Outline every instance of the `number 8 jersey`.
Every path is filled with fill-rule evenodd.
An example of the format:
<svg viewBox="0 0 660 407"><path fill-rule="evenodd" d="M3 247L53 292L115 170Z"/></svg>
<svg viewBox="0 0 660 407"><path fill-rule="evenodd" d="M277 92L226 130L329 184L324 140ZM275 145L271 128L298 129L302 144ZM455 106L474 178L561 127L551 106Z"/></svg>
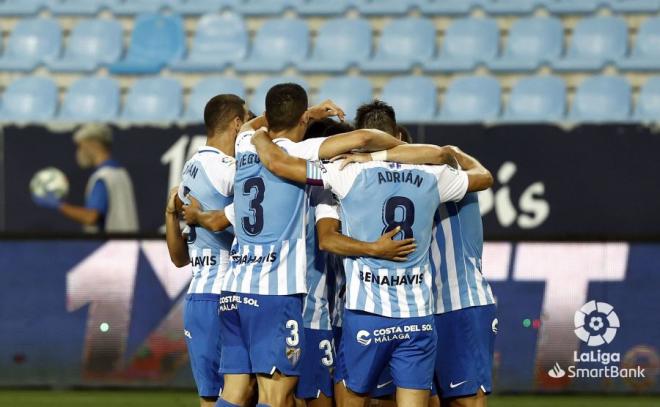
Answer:
<svg viewBox="0 0 660 407"><path fill-rule="evenodd" d="M234 214L235 234L237 242L232 253L230 272L226 275L222 291L267 295L286 295L306 293L306 228L308 205L308 191L306 187L275 176L262 165L251 141L254 131L239 133L236 143L236 167L234 203ZM323 142L323 138L312 139L297 143L286 138L272 140L291 155L308 160L317 160L319 148Z"/></svg>
<svg viewBox="0 0 660 407"><path fill-rule="evenodd" d="M467 173L447 166L426 166L379 162L352 164L340 171L338 163L326 164L308 163L308 180L313 184L315 180L322 180L325 187L331 189L339 199L343 234L362 241L375 241L384 233L400 227L400 232L394 239L415 238L417 249L409 255L407 261L398 262L366 257L353 258L347 257L344 262L347 283L346 292L346 309L363 311L388 317L404 318L431 315L433 311L432 275L430 271L429 252L432 235L434 214L441 202L458 201L465 195L468 184Z"/></svg>

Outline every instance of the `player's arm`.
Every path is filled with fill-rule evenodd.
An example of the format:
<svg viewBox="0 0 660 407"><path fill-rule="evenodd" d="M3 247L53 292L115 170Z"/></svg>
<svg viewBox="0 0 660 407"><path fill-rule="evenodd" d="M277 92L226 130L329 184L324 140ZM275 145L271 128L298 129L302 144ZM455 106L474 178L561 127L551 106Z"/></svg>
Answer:
<svg viewBox="0 0 660 407"><path fill-rule="evenodd" d="M224 210L202 211L201 206L197 200L190 195L187 196L191 203L184 206L182 211L185 222L189 225L197 225L213 232L217 232L222 231L232 225L227 215Z"/></svg>
<svg viewBox="0 0 660 407"><path fill-rule="evenodd" d="M252 130L256 130L267 125L266 115L261 115L257 116L250 120L244 123L241 127L240 132L248 131Z"/></svg>
<svg viewBox="0 0 660 407"><path fill-rule="evenodd" d="M303 184L307 183L307 161L290 155L274 143L267 133L266 128L261 128L252 136L252 142L255 146L257 153L262 164L271 172L279 177Z"/></svg>
<svg viewBox="0 0 660 407"><path fill-rule="evenodd" d="M320 249L329 252L342 256L357 257L373 257L396 261L403 261L407 260L407 255L415 251L416 247L415 241L413 238L401 240L391 240L401 229L398 227L389 232L384 234L375 242L365 242L357 240L341 234L339 220L331 218L323 218L316 222L317 233Z"/></svg>
<svg viewBox="0 0 660 407"><path fill-rule="evenodd" d="M405 143L382 131L374 129L361 129L329 137L324 140L319 149L319 159L329 159L336 156L356 150L367 152L387 150Z"/></svg>
<svg viewBox="0 0 660 407"><path fill-rule="evenodd" d="M95 225L99 222L100 214L97 210L62 202L58 208L61 213L68 218L84 225Z"/></svg>
<svg viewBox="0 0 660 407"><path fill-rule="evenodd" d="M178 188L174 188L170 192L165 212L165 220L166 238L167 246L171 261L177 267L182 267L186 265L190 262L187 244L180 227L179 217L176 208L175 201L177 197Z"/></svg>
<svg viewBox="0 0 660 407"><path fill-rule="evenodd" d="M494 180L491 172L487 169L475 158L464 152L455 146L447 146L452 149L452 150L459 165L467 174L468 178L468 192L472 192L484 190L490 188L493 184Z"/></svg>

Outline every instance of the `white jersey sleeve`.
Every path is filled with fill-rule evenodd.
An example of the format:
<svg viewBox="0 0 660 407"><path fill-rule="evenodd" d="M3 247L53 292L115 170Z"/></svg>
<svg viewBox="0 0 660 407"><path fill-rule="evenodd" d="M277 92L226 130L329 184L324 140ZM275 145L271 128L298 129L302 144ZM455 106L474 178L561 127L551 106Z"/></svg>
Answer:
<svg viewBox="0 0 660 407"><path fill-rule="evenodd" d="M427 166L428 170L436 176L440 198L440 202L457 202L463 199L463 198L467 192L468 184L468 177L465 171L451 167L447 165L441 165L439 166Z"/></svg>
<svg viewBox="0 0 660 407"><path fill-rule="evenodd" d="M203 163L205 172L214 188L224 196L233 196L233 191L235 171L235 159L224 154L221 159L222 165L217 165L217 162L204 161Z"/></svg>
<svg viewBox="0 0 660 407"><path fill-rule="evenodd" d="M297 143L288 139L282 138L274 140L274 143L284 149L289 155L308 160L319 160L319 150L326 138L320 137L318 138L312 138Z"/></svg>
<svg viewBox="0 0 660 407"><path fill-rule="evenodd" d="M325 189L330 189L339 199L343 199L348 193L363 168L361 164L351 164L340 170L339 162L325 163L317 162L308 162L307 173L308 184L317 185L323 185Z"/></svg>
<svg viewBox="0 0 660 407"><path fill-rule="evenodd" d="M321 219L325 218L329 218L339 220L339 211L338 204L336 199L330 191L325 189L321 190L319 187L319 192L312 195L312 205L315 209L315 218L317 223Z"/></svg>

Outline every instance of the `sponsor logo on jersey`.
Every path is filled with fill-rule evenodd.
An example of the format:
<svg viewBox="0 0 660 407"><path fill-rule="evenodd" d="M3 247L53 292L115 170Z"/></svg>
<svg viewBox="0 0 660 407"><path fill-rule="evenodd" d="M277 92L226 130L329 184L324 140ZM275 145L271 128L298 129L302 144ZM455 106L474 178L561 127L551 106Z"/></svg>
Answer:
<svg viewBox="0 0 660 407"><path fill-rule="evenodd" d="M369 332L364 330L359 330L356 337L357 342L364 346L367 346L371 343L372 339L368 336L370 336Z"/></svg>
<svg viewBox="0 0 660 407"><path fill-rule="evenodd" d="M251 254L239 255L236 251L232 251L231 255L233 262L238 265L245 264L249 264L272 263L276 261L278 257L278 252L270 252L265 255L256 256Z"/></svg>
<svg viewBox="0 0 660 407"><path fill-rule="evenodd" d="M391 276L385 275L383 276L377 275L371 272L360 271L359 277L362 281L366 282L370 282L374 284L390 286L405 285L422 284L423 282L424 273L410 275L406 274L399 276Z"/></svg>
<svg viewBox="0 0 660 407"><path fill-rule="evenodd" d="M208 267L217 265L217 258L214 254L209 256L195 256L190 258L191 266L194 267Z"/></svg>

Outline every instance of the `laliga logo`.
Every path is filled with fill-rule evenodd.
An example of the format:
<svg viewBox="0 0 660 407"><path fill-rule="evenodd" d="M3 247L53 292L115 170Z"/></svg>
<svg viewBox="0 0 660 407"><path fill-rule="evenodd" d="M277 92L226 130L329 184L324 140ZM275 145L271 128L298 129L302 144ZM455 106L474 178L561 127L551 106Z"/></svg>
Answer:
<svg viewBox="0 0 660 407"><path fill-rule="evenodd" d="M620 325L620 320L610 304L593 300L583 305L574 315L575 333L577 337L589 346L593 347L611 343L615 336Z"/></svg>
<svg viewBox="0 0 660 407"><path fill-rule="evenodd" d="M369 332L364 330L359 330L356 337L357 342L364 346L368 346L371 342L371 338L369 338Z"/></svg>

